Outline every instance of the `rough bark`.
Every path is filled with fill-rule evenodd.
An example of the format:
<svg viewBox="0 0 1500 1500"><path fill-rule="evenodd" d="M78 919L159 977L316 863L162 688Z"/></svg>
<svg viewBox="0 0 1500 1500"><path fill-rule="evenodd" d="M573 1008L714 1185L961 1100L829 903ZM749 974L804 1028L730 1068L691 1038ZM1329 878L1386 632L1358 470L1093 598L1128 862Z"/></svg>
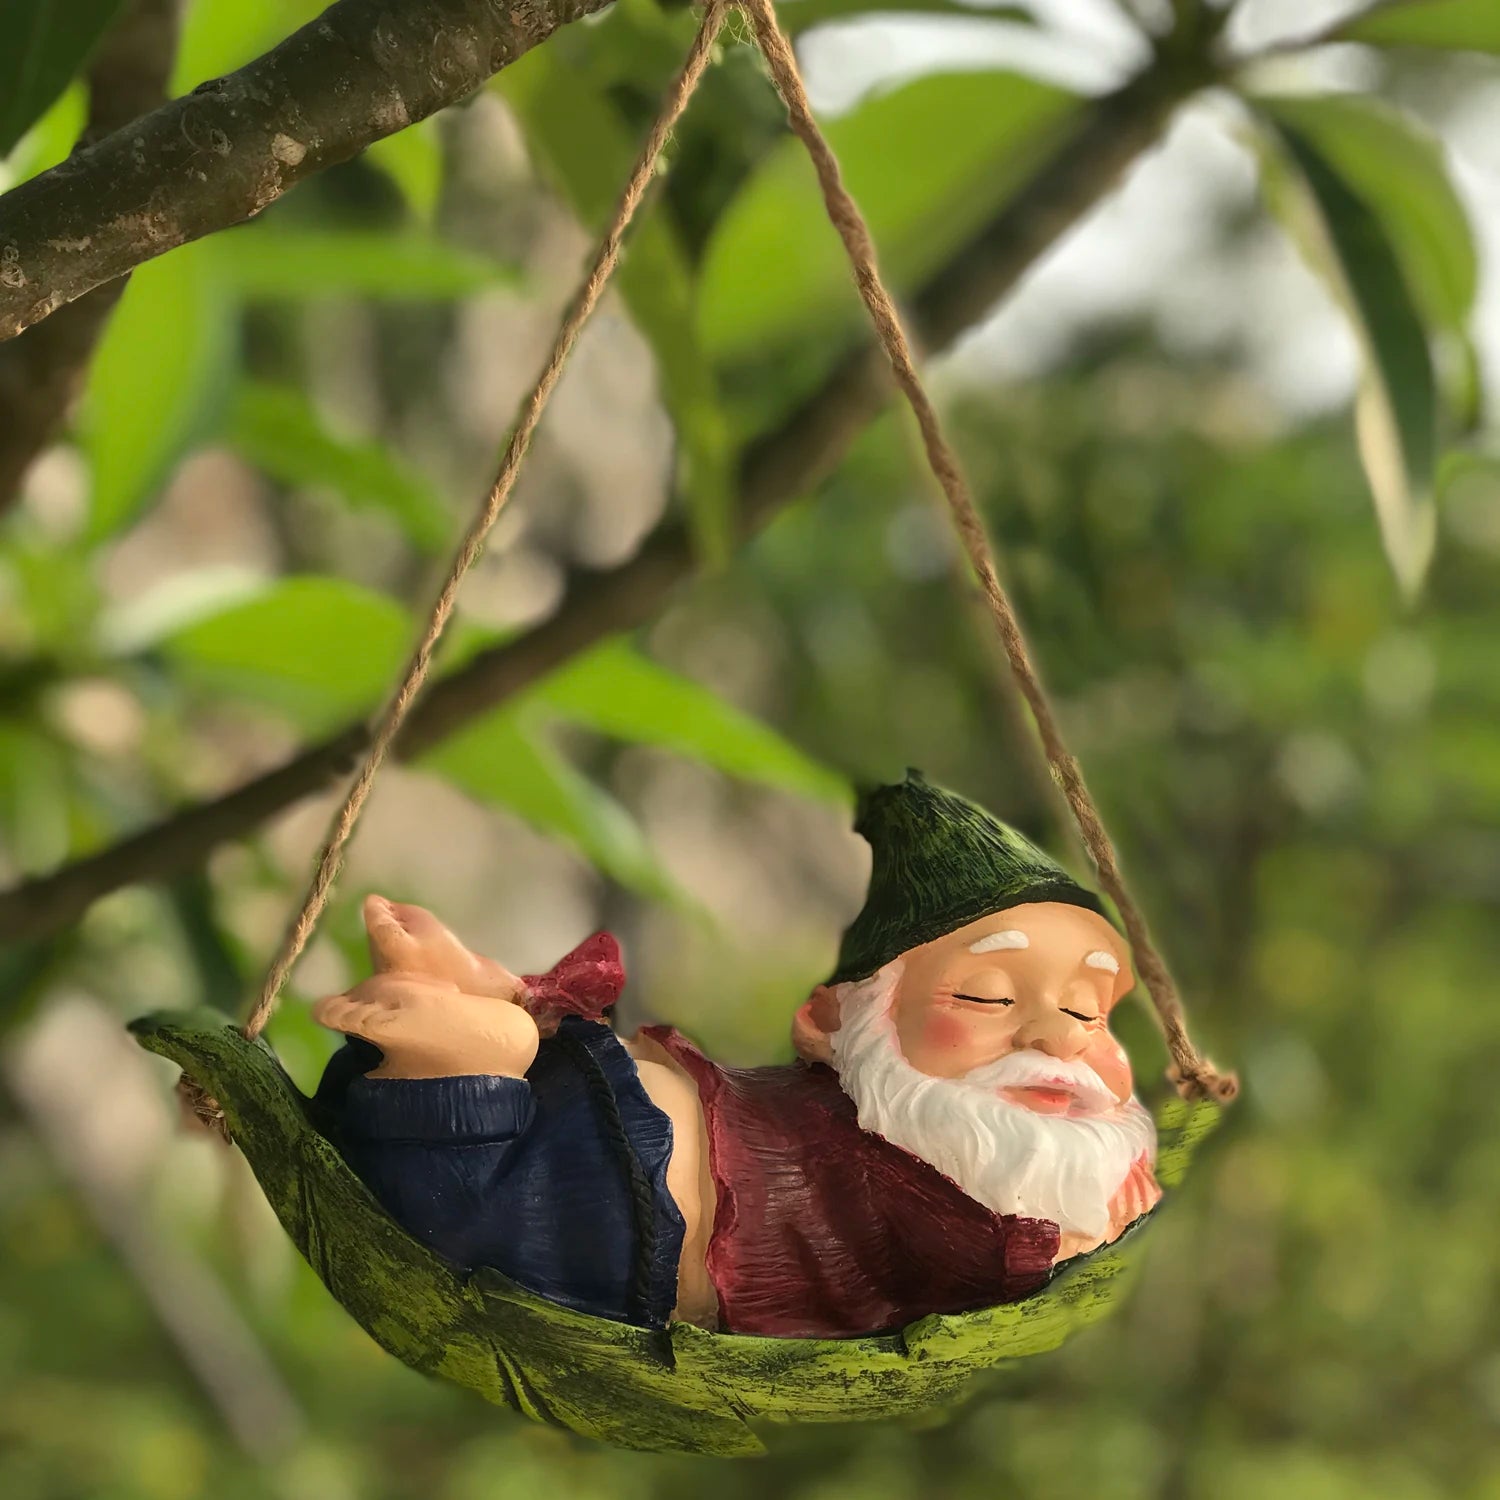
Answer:
<svg viewBox="0 0 1500 1500"><path fill-rule="evenodd" d="M0 347L0 513L11 507L19 494L21 482L36 457L58 436L83 385L93 350L126 283L125 278L93 290L23 337ZM180 0L135 0L115 24L86 72L90 101L88 123L77 148L81 151L164 103L177 46Z"/></svg>
<svg viewBox="0 0 1500 1500"><path fill-rule="evenodd" d="M609 0L337 0L323 15L241 70L202 85L0 197L0 340L8 339L156 254L253 217L300 181L462 98L561 26L605 7Z"/></svg>
<svg viewBox="0 0 1500 1500"><path fill-rule="evenodd" d="M1148 76L1082 110L1076 127L1018 196L911 300L913 329L930 352L943 349L987 313L1043 252L1109 191L1133 160L1156 140L1171 111L1192 85ZM183 810L117 844L0 895L0 942L42 938L74 923L94 900L127 884L166 879L199 865L217 844L246 836L282 809L347 775L368 738L366 724L356 723L225 796ZM575 573L555 614L515 640L489 650L429 689L412 714L398 748L405 758L421 753L474 718L505 702L567 659L611 634L647 623L694 568L694 550L683 526L664 524L633 558L606 573ZM811 490L834 467L858 433L886 404L892 391L883 359L872 346L849 355L789 421L751 446L740 464L737 513L741 537L749 537L782 506Z"/></svg>

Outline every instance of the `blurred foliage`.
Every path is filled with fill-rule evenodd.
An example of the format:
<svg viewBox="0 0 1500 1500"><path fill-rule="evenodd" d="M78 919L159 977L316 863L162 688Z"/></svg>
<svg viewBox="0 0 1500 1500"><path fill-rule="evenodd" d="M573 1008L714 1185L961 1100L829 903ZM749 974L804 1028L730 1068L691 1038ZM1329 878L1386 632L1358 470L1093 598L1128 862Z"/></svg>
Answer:
<svg viewBox="0 0 1500 1500"><path fill-rule="evenodd" d="M1068 92L1025 77L990 73L950 73L918 80L830 123L828 133L846 180L882 249L882 268L896 291L917 286L973 235L1028 177L1074 99ZM826 214L804 146L786 137L766 156L722 219L705 257L701 318L705 337L718 358L731 361L783 353L812 334L837 334L841 343L863 328L863 311L851 285L842 246L827 230ZM781 253L788 243L804 247L795 258ZM746 266L762 268L747 279Z"/></svg>
<svg viewBox="0 0 1500 1500"><path fill-rule="evenodd" d="M728 553L733 454L712 360L695 326L696 290L689 255L669 216L649 214L632 235L631 251L614 278L636 325L652 345L662 397L677 435L683 492L704 554L721 563ZM564 32L552 46L535 48L495 80L515 112L534 150L547 166L584 224L598 234L610 218L638 150L636 134L578 52L578 32ZM626 39L664 60L681 55L667 23L651 6L621 6L612 27L635 26ZM598 41L587 36L583 47L597 53Z"/></svg>
<svg viewBox="0 0 1500 1500"><path fill-rule="evenodd" d="M1449 181L1441 147L1406 117L1363 100L1330 97L1259 99L1305 185L1306 201L1298 200L1288 180L1268 164L1266 188L1360 332L1367 372L1357 409L1362 450L1385 546L1400 584L1410 594L1419 591L1435 544L1434 485L1440 429L1437 380L1429 337L1448 355L1454 425L1473 425L1478 413L1477 363L1467 332L1477 287L1476 257L1464 209Z"/></svg>
<svg viewBox="0 0 1500 1500"><path fill-rule="evenodd" d="M65 9L49 0L10 0L0 17L6 42L0 56L0 155L10 152L37 117L45 113L80 68L122 6L124 0L79 0Z"/></svg>
<svg viewBox="0 0 1500 1500"><path fill-rule="evenodd" d="M1388 0L1338 26L1333 34L1338 38L1390 46L1405 46L1444 49L1470 49L1481 52L1500 53L1500 14L1494 7L1468 0Z"/></svg>
<svg viewBox="0 0 1500 1500"><path fill-rule="evenodd" d="M225 1286L303 1412L304 1433L258 1464L237 1447L141 1292L149 1277L10 1071L0 1099L0 1493L18 1498L602 1496L783 1493L811 1500L989 1494L1395 1500L1500 1496L1500 1108L1489 1075L1500 1026L1487 999L1500 958L1500 475L1470 342L1480 263L1443 147L1389 99L1277 83L1247 94L1268 204L1358 331L1366 393L1361 420L1279 421L1229 358L1165 350L1147 327L1099 327L1024 389L980 382L953 391L954 427L1048 682L1215 1056L1244 1073L1248 1094L1156 1237L1130 1304L1067 1350L1000 1375L947 1425L778 1432L769 1460L740 1467L610 1454L512 1420L381 1357L284 1248L232 1158L162 1139L128 1179L130 1231L180 1246ZM0 859L11 878L51 870L241 781L372 709L407 647L433 568L492 469L500 423L693 25L685 9L624 0L504 72L491 93L308 183L262 218L139 269L99 350L76 425L0 532ZM785 1055L789 1002L823 973L853 893L846 785L915 764L1068 849L901 418L874 423L823 490L726 561L737 457L828 371L860 327L807 179L749 49L733 47L703 85L618 290L676 440L670 497L618 492L642 471L614 452L589 482L649 527L664 502L682 511L715 574L679 596L650 630L597 645L442 743L405 781L448 789L437 851L419 850L427 801L382 869L414 900L440 864L485 881L473 908L561 909L572 926L607 922L630 942L633 1004L746 1061ZM240 1004L301 878L302 843L278 824L165 889L120 891L73 929L3 955L0 1008L13 1049L84 994L116 1017L175 1003ZM1085 102L1017 71L974 67L874 94L831 124L899 287L919 287L1050 158ZM1500 51L1488 0L1406 0L1344 25L1393 78L1445 77L1442 51ZM544 581L600 561L586 480L539 440L540 477L505 545ZM250 59L320 10L314 0L194 0L178 58L179 88ZM33 126L0 167L10 184L60 160L83 121L83 26L68 60L0 99ZM546 614L496 609L512 574L477 576L443 660L455 667ZM310 1083L330 1042L292 1002L272 1030L293 1074ZM320 975L362 962L354 881L326 922ZM795 31L873 10L965 7L786 0ZM1160 1072L1161 1049L1142 1009L1120 1023L1145 1080ZM576 421L569 440L601 450L651 435ZM6 40L50 9L0 8ZM116 1146L151 1140L138 1099Z"/></svg>

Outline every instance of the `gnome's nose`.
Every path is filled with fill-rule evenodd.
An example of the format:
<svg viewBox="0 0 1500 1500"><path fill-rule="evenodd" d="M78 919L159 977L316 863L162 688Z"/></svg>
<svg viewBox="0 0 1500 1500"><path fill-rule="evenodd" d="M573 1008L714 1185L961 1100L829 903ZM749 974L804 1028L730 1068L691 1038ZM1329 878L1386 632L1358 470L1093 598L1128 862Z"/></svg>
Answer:
<svg viewBox="0 0 1500 1500"><path fill-rule="evenodd" d="M1015 1045L1019 1048L1030 1048L1060 1059L1069 1059L1079 1054L1085 1045L1087 1035L1082 1025L1059 1010L1048 1010L1022 1026L1016 1034Z"/></svg>

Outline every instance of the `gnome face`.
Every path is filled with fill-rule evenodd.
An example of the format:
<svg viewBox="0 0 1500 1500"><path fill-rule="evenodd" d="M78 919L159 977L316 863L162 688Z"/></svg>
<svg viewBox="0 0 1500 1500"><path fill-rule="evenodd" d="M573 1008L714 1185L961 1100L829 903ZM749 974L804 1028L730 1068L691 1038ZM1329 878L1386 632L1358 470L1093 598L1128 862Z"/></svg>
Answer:
<svg viewBox="0 0 1500 1500"><path fill-rule="evenodd" d="M1014 1056L1016 1061L993 1071L997 1092L1010 1102L1039 1113L1083 1115L1105 1111L1131 1098L1132 1077L1127 1055L1108 1030L1109 1011L1132 984L1125 946L1111 925L1095 913L1071 904L1043 902L1014 906L979 919L902 955L901 980L890 1012L901 1051L910 1065L935 1078L959 1078Z"/></svg>
<svg viewBox="0 0 1500 1500"><path fill-rule="evenodd" d="M1029 840L974 804L909 772L904 783L870 789L860 799L855 828L872 847L872 869L866 903L844 934L835 971L799 1010L793 1024L793 1042L803 1059L833 1067L856 1109L860 1127L930 1164L990 1211L1054 1222L1060 1228L1058 1258L1079 1254L1115 1237L1156 1203L1154 1124L1148 1111L1133 1097L1129 1060L1108 1030L1108 1014L1133 984L1126 945L1102 914L1099 901Z"/></svg>
<svg viewBox="0 0 1500 1500"><path fill-rule="evenodd" d="M843 999L875 975L900 973L899 983L885 999L893 1045L906 1064L933 1079L957 1079L992 1074L998 1097L1039 1114L1102 1114L1132 1098L1128 1058L1106 1029L1108 1013L1132 984L1127 946L1101 912L1100 902L1036 845L974 803L930 783L912 769L902 783L868 789L860 798L855 827L872 848L871 878L865 904L844 935L835 972L799 1012L793 1026L793 1042L808 1061L832 1061L831 1035L841 1026Z"/></svg>
<svg viewBox="0 0 1500 1500"><path fill-rule="evenodd" d="M1133 1078L1127 1054L1108 1029L1108 1015L1133 983L1126 947L1114 928L1095 912L1063 902L1039 902L1007 907L903 953L882 972L901 975L889 1003L891 1040L906 1064L935 1079L991 1080L997 1097L1037 1113L1080 1117L1105 1114L1132 1098ZM843 1001L855 986L820 986L798 1013L792 1030L797 1050L806 1060L832 1063Z"/></svg>

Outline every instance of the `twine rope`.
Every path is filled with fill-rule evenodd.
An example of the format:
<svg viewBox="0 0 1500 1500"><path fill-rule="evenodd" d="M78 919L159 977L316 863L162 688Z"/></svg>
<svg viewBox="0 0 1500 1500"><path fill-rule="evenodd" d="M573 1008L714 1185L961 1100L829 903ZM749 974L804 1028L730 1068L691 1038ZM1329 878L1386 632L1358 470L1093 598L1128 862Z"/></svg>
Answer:
<svg viewBox="0 0 1500 1500"><path fill-rule="evenodd" d="M433 653L449 621L463 581L478 559L489 534L510 497L530 442L582 329L594 311L619 260L626 231L657 172L658 159L708 65L725 13L724 0L708 0L700 26L681 70L673 82L638 157L584 281L559 325L547 363L519 408L494 483L459 546L432 607L425 628L399 684L379 718L363 763L326 835L309 889L267 974L261 993L242 1030L252 1041L267 1025L285 982L323 912L342 865L344 851L378 773L428 675Z"/></svg>
<svg viewBox="0 0 1500 1500"><path fill-rule="evenodd" d="M260 992L241 1030L247 1040L255 1040L269 1022L288 976L304 950L328 902L341 869L346 848L378 774L428 676L435 650L450 618L465 577L477 561L488 536L509 499L532 437L581 331L593 313L619 261L625 234L657 172L660 155L708 66L726 14L726 0L707 0L700 25L679 74L670 86L593 257L587 275L562 318L545 365L518 409L494 482L461 541L430 610L425 627L396 688L377 719L364 760L327 830L308 889L268 970ZM218 1103L185 1075L178 1087L184 1103L203 1124L227 1138L224 1115Z"/></svg>
<svg viewBox="0 0 1500 1500"><path fill-rule="evenodd" d="M1226 1103L1239 1091L1235 1075L1220 1072L1197 1051L1189 1036L1182 1001L1167 966L1152 941L1144 915L1128 890L1112 843L1075 757L1067 749L1054 710L1029 652L1018 618L998 577L993 551L960 465L919 376L904 326L880 276L875 246L863 216L843 183L837 158L815 120L790 40L780 28L771 0L737 0L752 27L794 131L814 163L827 212L844 245L858 289L899 386L916 419L928 461L943 492L953 524L979 583L997 634L1017 684L1034 717L1049 768L1070 809L1100 881L1119 912L1161 1026L1172 1063L1170 1078L1185 1098L1211 1097Z"/></svg>
<svg viewBox="0 0 1500 1500"><path fill-rule="evenodd" d="M1220 1073L1200 1055L1189 1038L1181 998L1122 876L1113 846L1074 757L1069 752L995 565L993 552L961 468L918 374L907 335L879 272L876 251L866 223L843 183L837 159L815 121L791 44L778 24L771 0L736 0L753 31L792 128L812 158L830 220L840 235L859 291L900 388L918 423L929 464L945 496L951 517L981 589L1014 677L1033 715L1052 774L1068 803L1102 885L1119 911L1166 1039L1173 1066L1169 1075L1185 1098L1233 1099L1239 1088L1234 1075ZM582 284L560 323L548 360L518 411L494 483L460 543L400 682L376 722L366 757L328 829L306 894L287 931L242 1030L247 1040L256 1040L272 1016L284 985L329 901L350 838L378 773L427 677L461 587L509 497L533 435L578 337L617 266L625 233L657 171L658 158L705 72L730 0L708 0L695 39L647 137ZM224 1111L200 1087L184 1077L180 1085L184 1101L204 1123L225 1134Z"/></svg>

